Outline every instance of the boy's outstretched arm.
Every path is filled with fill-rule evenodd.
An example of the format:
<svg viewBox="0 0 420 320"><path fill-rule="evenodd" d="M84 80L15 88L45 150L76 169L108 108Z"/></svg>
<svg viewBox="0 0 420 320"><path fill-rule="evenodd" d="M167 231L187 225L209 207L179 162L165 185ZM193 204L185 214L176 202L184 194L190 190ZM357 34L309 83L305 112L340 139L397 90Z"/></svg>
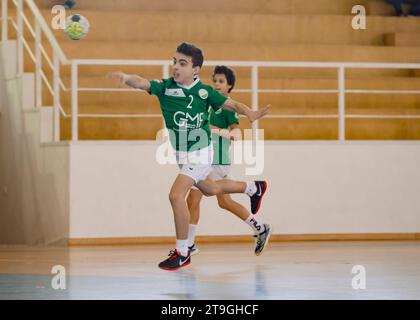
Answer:
<svg viewBox="0 0 420 320"><path fill-rule="evenodd" d="M126 85L131 87L134 88L142 90L149 91L150 87L150 81L141 77L137 75L132 75L123 73L123 72L118 71L116 72L112 72L108 74L109 79L110 78L119 80L120 84Z"/></svg>
<svg viewBox="0 0 420 320"><path fill-rule="evenodd" d="M244 115L248 118L251 123L263 117L268 114L268 111L270 107L270 105L267 106L256 111L251 110L251 109L244 104L229 98L223 105L222 108L228 110L236 112L239 114Z"/></svg>

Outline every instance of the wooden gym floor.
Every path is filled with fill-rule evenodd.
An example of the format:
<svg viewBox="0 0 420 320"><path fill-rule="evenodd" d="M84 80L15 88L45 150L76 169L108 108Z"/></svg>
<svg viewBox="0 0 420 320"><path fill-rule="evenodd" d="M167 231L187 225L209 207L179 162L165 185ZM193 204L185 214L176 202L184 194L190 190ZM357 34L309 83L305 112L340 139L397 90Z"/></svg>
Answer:
<svg viewBox="0 0 420 320"><path fill-rule="evenodd" d="M167 255L169 247L161 245L150 246L100 247L0 247L0 299L208 299L385 299L420 299L420 241L338 241L334 242L285 242L271 243L262 256L256 257L253 253L253 244L199 245L201 252L192 258L192 264L182 269L171 272L158 269L157 264ZM54 290L51 285L54 274L50 273L54 265L64 265L66 272L66 290ZM366 271L366 289L352 289L352 268L356 265L362 265Z"/></svg>

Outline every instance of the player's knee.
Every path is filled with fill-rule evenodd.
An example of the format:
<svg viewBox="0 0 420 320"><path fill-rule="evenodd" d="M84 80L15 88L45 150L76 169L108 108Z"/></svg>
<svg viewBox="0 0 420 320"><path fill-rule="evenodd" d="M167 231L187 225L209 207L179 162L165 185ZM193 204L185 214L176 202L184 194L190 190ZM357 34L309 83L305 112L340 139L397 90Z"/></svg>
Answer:
<svg viewBox="0 0 420 320"><path fill-rule="evenodd" d="M169 199L172 205L179 203L182 201L185 201L181 193L177 192L170 192L169 197Z"/></svg>
<svg viewBox="0 0 420 320"><path fill-rule="evenodd" d="M221 198L222 199L218 199L218 203L219 207L226 210L230 210L231 206L231 204L227 199Z"/></svg>
<svg viewBox="0 0 420 320"><path fill-rule="evenodd" d="M207 190L202 191L202 192L204 196L208 197L212 196L211 192L210 191L206 189Z"/></svg>
<svg viewBox="0 0 420 320"><path fill-rule="evenodd" d="M214 186L213 186L206 188L203 193L205 195L203 196L209 197L214 196L218 194L218 188Z"/></svg>

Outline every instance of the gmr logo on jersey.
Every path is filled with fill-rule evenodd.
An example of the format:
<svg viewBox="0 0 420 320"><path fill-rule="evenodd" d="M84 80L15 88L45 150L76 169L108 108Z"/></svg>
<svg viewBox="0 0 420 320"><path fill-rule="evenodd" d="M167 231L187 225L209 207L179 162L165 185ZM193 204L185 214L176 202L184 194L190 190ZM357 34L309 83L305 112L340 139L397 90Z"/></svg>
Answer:
<svg viewBox="0 0 420 320"><path fill-rule="evenodd" d="M259 225L258 225L257 221L256 221L253 219L250 220L250 221L255 227L259 232L261 230L261 226Z"/></svg>
<svg viewBox="0 0 420 320"><path fill-rule="evenodd" d="M198 128L200 128L203 121L203 114L205 113L199 113L192 117L189 113L181 111L179 111L174 114L174 123L178 125L180 127L189 127L193 129ZM189 121L194 123L192 123L187 126L187 125Z"/></svg>

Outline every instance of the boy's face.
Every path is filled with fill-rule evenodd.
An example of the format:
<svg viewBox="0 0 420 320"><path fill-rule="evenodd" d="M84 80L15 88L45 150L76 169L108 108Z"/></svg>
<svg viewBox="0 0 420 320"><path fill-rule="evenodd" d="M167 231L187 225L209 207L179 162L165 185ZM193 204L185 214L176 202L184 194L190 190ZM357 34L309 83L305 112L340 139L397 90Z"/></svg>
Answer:
<svg viewBox="0 0 420 320"><path fill-rule="evenodd" d="M221 94L225 96L228 96L229 92L228 92L231 87L232 86L228 84L226 77L224 74L214 74L212 81L213 79L214 88Z"/></svg>
<svg viewBox="0 0 420 320"><path fill-rule="evenodd" d="M181 53L176 52L173 58L173 64L172 69L174 81L181 84L190 84L193 80L194 76L198 74L200 67L193 67L192 58Z"/></svg>

